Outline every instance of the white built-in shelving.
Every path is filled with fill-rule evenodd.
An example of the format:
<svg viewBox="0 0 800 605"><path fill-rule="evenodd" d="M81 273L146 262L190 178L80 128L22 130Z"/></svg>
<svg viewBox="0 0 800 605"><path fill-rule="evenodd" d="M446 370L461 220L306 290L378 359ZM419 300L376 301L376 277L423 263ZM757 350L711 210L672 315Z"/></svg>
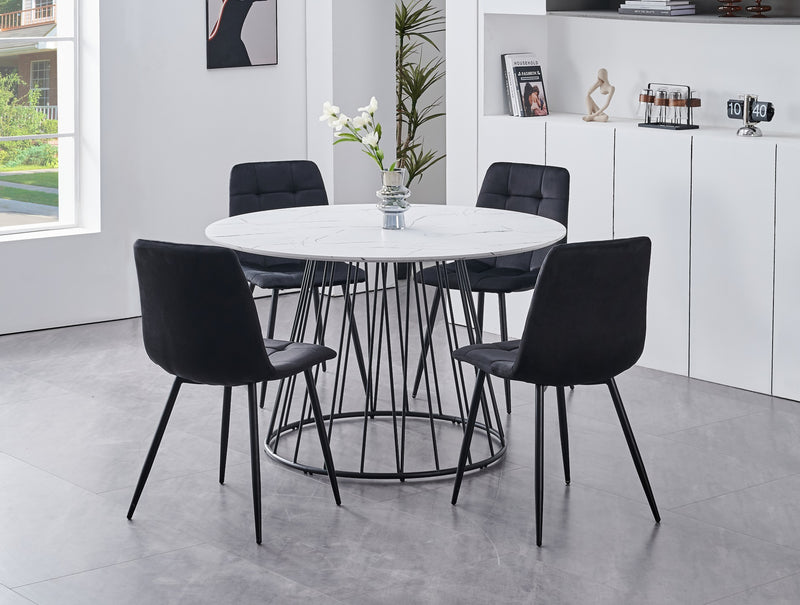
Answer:
<svg viewBox="0 0 800 605"><path fill-rule="evenodd" d="M793 76L800 51L800 19L792 17L761 19L721 19L711 14L667 19L622 16L611 10L547 11L545 0L466 0L448 12L448 203L473 203L486 168L494 161L517 161L566 166L571 172L569 239L575 241L646 234L653 239L647 342L641 365L800 401L800 344L800 279L796 266L800 255L800 211L796 202L800 188L800 81ZM649 82L687 84L697 91L704 105L694 114L700 129L676 132L637 127L638 91ZM499 55L508 52L535 52L542 61L550 117L516 118L507 115ZM774 122L762 125L763 138L747 139L735 135L738 124L725 116L726 100L748 92L775 103ZM581 120L586 92L600 67L605 67L616 90L608 123L586 123ZM511 333L520 334L529 294L509 300ZM487 329L494 329L493 313L487 308Z"/></svg>

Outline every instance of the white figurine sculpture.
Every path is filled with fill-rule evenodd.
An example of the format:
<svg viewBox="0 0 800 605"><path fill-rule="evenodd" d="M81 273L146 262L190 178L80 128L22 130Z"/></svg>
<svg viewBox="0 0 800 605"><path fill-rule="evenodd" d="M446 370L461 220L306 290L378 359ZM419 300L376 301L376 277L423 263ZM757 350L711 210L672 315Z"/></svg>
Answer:
<svg viewBox="0 0 800 605"><path fill-rule="evenodd" d="M601 67L598 72L596 81L589 90L586 97L586 103L589 114L584 116L583 120L588 122L592 121L605 122L609 121L609 116L605 112L609 105L614 95L615 87L609 84L607 70ZM600 108L591 96L594 91L599 89L601 95L608 95L605 104Z"/></svg>

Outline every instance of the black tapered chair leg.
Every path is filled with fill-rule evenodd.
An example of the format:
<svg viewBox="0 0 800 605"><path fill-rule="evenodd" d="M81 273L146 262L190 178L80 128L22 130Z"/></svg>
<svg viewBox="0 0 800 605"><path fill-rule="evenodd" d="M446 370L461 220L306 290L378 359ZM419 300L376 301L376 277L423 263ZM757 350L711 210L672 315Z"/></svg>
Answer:
<svg viewBox="0 0 800 605"><path fill-rule="evenodd" d="M226 386L224 389L221 427L220 450L219 484L224 484L226 467L230 419L231 401L232 387Z"/></svg>
<svg viewBox="0 0 800 605"><path fill-rule="evenodd" d="M621 398L615 379L611 378L607 384L625 437L638 475L653 515L656 522L660 522L660 516L642 458L640 453Z"/></svg>
<svg viewBox="0 0 800 605"><path fill-rule="evenodd" d="M476 312L478 325L478 331L481 335L481 342L482 340L482 336L484 323L485 309L485 292L479 292L478 296Z"/></svg>
<svg viewBox="0 0 800 605"><path fill-rule="evenodd" d="M468 457L470 446L480 404L480 400L486 375L483 371L478 371L469 409L467 424L462 443L452 497L451 504L456 505Z"/></svg>
<svg viewBox="0 0 800 605"><path fill-rule="evenodd" d="M270 309L268 326L267 327L267 338L274 338L275 327L277 318L278 301L280 292L279 289L272 289Z"/></svg>
<svg viewBox="0 0 800 605"><path fill-rule="evenodd" d="M428 351L431 345L432 336L432 332L441 298L440 290L437 288L432 300L430 310L430 323L426 330L416 372L412 390L412 397L416 397L418 392Z"/></svg>
<svg viewBox="0 0 800 605"><path fill-rule="evenodd" d="M501 292L498 295L500 327L500 331L501 341L508 341L508 330L507 311L505 294ZM504 380L504 389L507 414L511 413L511 380Z"/></svg>
<svg viewBox="0 0 800 605"><path fill-rule="evenodd" d="M250 383L248 386L248 400L249 422L251 469L251 475L256 541L258 544L262 544L261 500L260 446L259 439L257 397L257 387L255 383Z"/></svg>
<svg viewBox="0 0 800 605"><path fill-rule="evenodd" d="M556 388L558 416L560 433L560 438L565 482L568 486L571 481L570 473L569 450L568 428L567 419L565 393L564 387L560 386Z"/></svg>
<svg viewBox="0 0 800 605"><path fill-rule="evenodd" d="M544 458L544 423L543 419L544 407L544 387L536 384L535 410L535 491L536 527L536 541L537 547L541 547L542 539L543 507L543 484L544 478L543 474Z"/></svg>
<svg viewBox="0 0 800 605"><path fill-rule="evenodd" d="M271 295L271 302L266 337L270 339L274 338L275 327L277 319L277 314L278 302L280 290L273 288ZM267 381L262 381L261 388L259 407L263 409L265 404L267 385Z"/></svg>
<svg viewBox="0 0 800 605"><path fill-rule="evenodd" d="M307 368L304 372L310 402L323 454L325 466L337 506L341 504L341 501L335 469L319 400L315 385L313 374L311 370Z"/></svg>
<svg viewBox="0 0 800 605"><path fill-rule="evenodd" d="M176 377L174 381L164 409L140 474L128 512L126 517L130 520L132 517L151 470L154 461L180 389L183 382L181 379Z"/></svg>
<svg viewBox="0 0 800 605"><path fill-rule="evenodd" d="M354 316L351 316L351 321L349 323L350 332L358 366L363 386L366 394L368 387L368 380L363 351L357 326Z"/></svg>
<svg viewBox="0 0 800 605"><path fill-rule="evenodd" d="M312 293L312 298L314 307L315 317L321 320L321 315L320 311L321 305L321 299L319 290L317 287L313 287L311 291ZM324 346L324 331L321 330L319 326L317 327L319 339L318 343ZM327 371L327 365L324 360L321 364L322 371Z"/></svg>

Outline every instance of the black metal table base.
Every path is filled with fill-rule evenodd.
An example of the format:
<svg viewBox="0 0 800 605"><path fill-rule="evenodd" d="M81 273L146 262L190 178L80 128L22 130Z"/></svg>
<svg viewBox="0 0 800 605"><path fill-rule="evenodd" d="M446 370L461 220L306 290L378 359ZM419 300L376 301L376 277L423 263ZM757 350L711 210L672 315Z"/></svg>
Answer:
<svg viewBox="0 0 800 605"><path fill-rule="evenodd" d="M464 344L479 342L481 337L464 262L456 261L467 340L455 324L452 291L447 288L444 263L436 263L440 277L436 293L443 315L447 354L433 346L427 350L422 375L422 398L411 398L411 368L416 369L416 356L409 355L410 343L421 346L433 323L428 290L415 279L423 267L421 263L352 263L344 286L337 360L328 364L328 371L321 375L319 367L315 370L320 398L330 399L325 419L339 477L366 479L417 479L456 474L460 443L466 424L474 370L455 361L450 352ZM279 384L264 445L269 456L280 463L310 474L327 474L323 465L315 464L316 452L301 447L304 427L313 423L307 393L295 392L295 380L288 379ZM323 263L322 303L311 314L312 280L318 262L308 261L290 339L322 342L330 318L332 286L324 277L332 278L331 263ZM507 444L490 381L480 401L482 417L475 427L484 434L484 439L474 439L467 470L483 468L503 458ZM347 389L348 367L352 352L359 360L358 384ZM388 418L392 425L379 428L392 434L387 438L376 438L377 423ZM344 450L358 458L356 464L337 454ZM383 468L373 470L371 461L382 457ZM365 276L358 294L357 275ZM397 277L405 274L405 291ZM424 446L416 443L426 434ZM408 443L412 436L417 440L413 446Z"/></svg>

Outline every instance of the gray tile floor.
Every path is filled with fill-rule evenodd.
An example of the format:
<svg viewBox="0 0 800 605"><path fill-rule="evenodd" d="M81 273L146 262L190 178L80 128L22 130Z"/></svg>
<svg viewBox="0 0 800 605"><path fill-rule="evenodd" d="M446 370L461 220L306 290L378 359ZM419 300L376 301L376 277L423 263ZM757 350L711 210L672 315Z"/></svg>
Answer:
<svg viewBox="0 0 800 605"><path fill-rule="evenodd" d="M0 604L175 603L541 603L545 604L716 603L721 605L800 602L800 404L640 368L629 371L618 380L664 520L654 525L604 387L580 387L568 396L573 483L563 485L554 402L548 399L543 548L534 547L532 388L514 385L514 412L504 420L511 444L505 461L465 478L458 506L450 506L451 480L369 483L341 479L343 506L335 507L326 478L306 476L262 458L264 543L257 547L253 539L244 390L235 390L228 477L224 487L216 481L221 388L185 387L133 522L125 520L126 506L172 380L143 354L138 319L0 337ZM455 457L457 441L451 436L442 457ZM266 426L270 404L263 414L262 433ZM288 296L281 317L293 305ZM258 302L264 318L268 301Z"/></svg>

